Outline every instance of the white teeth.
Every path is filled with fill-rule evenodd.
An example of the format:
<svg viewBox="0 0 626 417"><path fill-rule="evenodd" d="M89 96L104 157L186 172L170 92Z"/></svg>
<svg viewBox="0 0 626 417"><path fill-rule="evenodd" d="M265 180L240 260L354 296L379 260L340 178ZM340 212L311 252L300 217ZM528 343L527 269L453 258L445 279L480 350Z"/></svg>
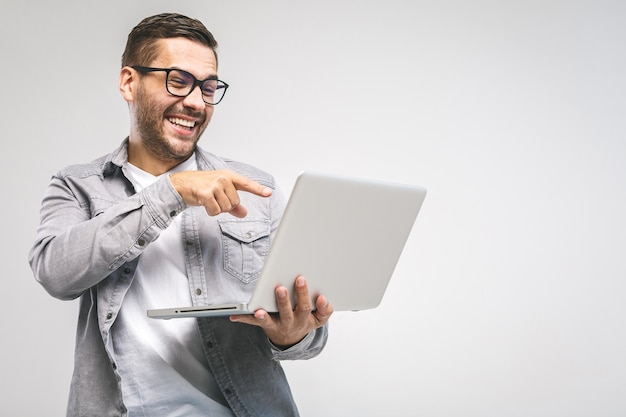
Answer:
<svg viewBox="0 0 626 417"><path fill-rule="evenodd" d="M192 128L195 126L195 122L193 121L188 121L183 119L177 118L172 118L168 119L171 123L183 126L188 128Z"/></svg>

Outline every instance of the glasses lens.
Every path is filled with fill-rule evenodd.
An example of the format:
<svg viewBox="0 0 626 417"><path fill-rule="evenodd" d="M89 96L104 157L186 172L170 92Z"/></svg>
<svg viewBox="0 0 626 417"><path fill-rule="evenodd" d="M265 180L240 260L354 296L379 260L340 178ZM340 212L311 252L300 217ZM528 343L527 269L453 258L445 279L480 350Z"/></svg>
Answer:
<svg viewBox="0 0 626 417"><path fill-rule="evenodd" d="M202 89L203 97L204 101L208 104L216 104L220 102L224 95L226 88L225 84L218 80L206 80L202 85Z"/></svg>
<svg viewBox="0 0 626 417"><path fill-rule="evenodd" d="M194 77L190 74L184 71L177 70L173 70L169 72L166 83L167 89L169 93L178 96L184 96L188 95L191 91L194 85Z"/></svg>

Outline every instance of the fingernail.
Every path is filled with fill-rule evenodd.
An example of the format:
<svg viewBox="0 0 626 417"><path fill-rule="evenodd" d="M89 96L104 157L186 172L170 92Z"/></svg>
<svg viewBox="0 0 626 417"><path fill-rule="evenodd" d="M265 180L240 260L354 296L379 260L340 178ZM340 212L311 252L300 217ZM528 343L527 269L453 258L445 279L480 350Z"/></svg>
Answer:
<svg viewBox="0 0 626 417"><path fill-rule="evenodd" d="M305 285L305 281L303 277L299 276L296 280L296 286L301 287L303 287Z"/></svg>
<svg viewBox="0 0 626 417"><path fill-rule="evenodd" d="M287 293L286 289L282 288L281 288L279 289L278 290L278 295L280 298L284 298L287 297Z"/></svg>

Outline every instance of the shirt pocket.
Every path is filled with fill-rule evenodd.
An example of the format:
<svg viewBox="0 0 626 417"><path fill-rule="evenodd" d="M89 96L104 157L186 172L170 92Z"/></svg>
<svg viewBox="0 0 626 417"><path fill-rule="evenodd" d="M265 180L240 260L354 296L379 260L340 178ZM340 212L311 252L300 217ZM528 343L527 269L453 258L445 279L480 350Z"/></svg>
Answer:
<svg viewBox="0 0 626 417"><path fill-rule="evenodd" d="M270 231L271 230L269 221L264 219L239 219L237 220L218 220L222 236L223 258L224 268L227 272L246 284L255 281L259 276L265 259L269 251Z"/></svg>

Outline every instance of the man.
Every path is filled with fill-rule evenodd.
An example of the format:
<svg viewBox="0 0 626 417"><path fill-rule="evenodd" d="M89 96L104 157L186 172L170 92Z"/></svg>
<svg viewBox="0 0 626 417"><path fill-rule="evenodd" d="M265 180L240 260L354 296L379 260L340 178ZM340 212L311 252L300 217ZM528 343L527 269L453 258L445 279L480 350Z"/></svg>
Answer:
<svg viewBox="0 0 626 417"><path fill-rule="evenodd" d="M272 176L247 164L221 158L204 151L196 145L228 87L217 75L216 40L200 21L177 14L161 14L144 19L130 32L122 60L119 88L130 109L130 134L114 152L93 162L69 167L54 175L43 201L37 239L28 257L35 277L51 295L61 299L80 299L74 370L67 416L293 416L298 414L287 381L278 360L311 358L323 350L327 337L327 322L333 310L323 295L311 306L304 277L295 277L296 305L292 307L285 287L276 288L278 315L259 310L254 315L219 318L156 320L147 318L146 309L175 305L203 305L248 299L253 288L269 244L285 207ZM249 232L254 239L240 237Z"/></svg>

